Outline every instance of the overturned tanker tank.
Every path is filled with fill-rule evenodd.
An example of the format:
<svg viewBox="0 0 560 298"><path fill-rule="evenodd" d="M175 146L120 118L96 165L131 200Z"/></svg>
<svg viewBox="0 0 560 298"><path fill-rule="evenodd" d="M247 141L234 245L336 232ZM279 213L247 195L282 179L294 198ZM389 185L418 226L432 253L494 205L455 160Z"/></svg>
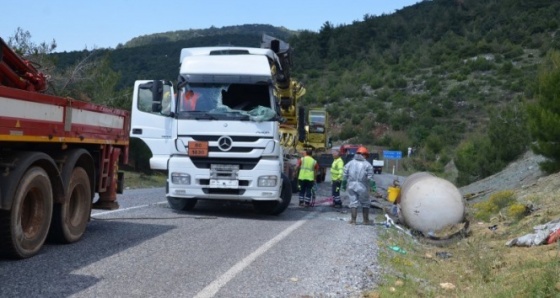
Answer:
<svg viewBox="0 0 560 298"><path fill-rule="evenodd" d="M420 172L409 176L401 186L400 197L400 220L413 229L421 232L425 235L430 235L446 227L460 223L464 220L465 214L465 207L462 196L458 189L450 182L426 172Z"/></svg>

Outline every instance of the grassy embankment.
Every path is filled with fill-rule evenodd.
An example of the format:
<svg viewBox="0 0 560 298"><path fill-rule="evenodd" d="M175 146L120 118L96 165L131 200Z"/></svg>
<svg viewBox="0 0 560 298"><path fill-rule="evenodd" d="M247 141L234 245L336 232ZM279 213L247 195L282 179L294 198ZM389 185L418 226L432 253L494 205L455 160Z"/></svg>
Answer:
<svg viewBox="0 0 560 298"><path fill-rule="evenodd" d="M364 294L364 297L560 297L560 242L532 247L506 246L506 241L534 232L533 227L560 218L560 174L554 174L540 179L534 184L518 189L505 190L491 194L488 200L476 203L467 201L467 218L470 222L470 232L468 236L445 246L429 244L400 232L395 227L387 229L377 224L379 239L377 244L380 248L379 260L383 269L384 280L379 288ZM521 212L519 206L533 205L532 211ZM405 253L393 251L389 246L397 246L403 249ZM375 220L379 222L384 219L380 217Z"/></svg>

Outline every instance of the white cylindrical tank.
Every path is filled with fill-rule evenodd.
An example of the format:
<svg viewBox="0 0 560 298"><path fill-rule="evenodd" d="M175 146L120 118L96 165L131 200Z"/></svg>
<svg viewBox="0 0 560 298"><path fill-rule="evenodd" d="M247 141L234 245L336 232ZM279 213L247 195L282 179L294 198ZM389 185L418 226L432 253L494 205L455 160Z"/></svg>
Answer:
<svg viewBox="0 0 560 298"><path fill-rule="evenodd" d="M409 176L401 186L400 199L400 217L406 225L425 234L433 233L438 231L447 226L457 224L463 221L465 214L465 208L462 196L458 189L450 182L426 172L420 172Z"/></svg>

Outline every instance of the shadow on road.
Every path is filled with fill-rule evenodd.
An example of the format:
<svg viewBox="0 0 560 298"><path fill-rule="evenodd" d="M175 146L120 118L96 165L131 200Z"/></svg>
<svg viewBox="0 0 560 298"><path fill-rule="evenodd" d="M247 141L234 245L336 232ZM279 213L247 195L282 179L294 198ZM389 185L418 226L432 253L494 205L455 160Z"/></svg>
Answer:
<svg viewBox="0 0 560 298"><path fill-rule="evenodd" d="M1 284L0 297L66 297L79 292L96 284L99 280L92 276L85 276L72 273L72 272L104 259L118 254L123 251L163 234L177 227L170 225L158 225L113 221L91 221L82 239L76 243L68 245L46 244L38 254L30 259L20 260L8 260L0 259L0 276Z"/></svg>

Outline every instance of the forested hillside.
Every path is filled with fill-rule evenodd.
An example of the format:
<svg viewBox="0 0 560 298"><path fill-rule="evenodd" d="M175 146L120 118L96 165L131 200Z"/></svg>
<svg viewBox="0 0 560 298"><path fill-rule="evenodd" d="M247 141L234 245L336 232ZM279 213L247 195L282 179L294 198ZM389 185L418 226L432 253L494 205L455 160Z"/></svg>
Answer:
<svg viewBox="0 0 560 298"><path fill-rule="evenodd" d="M229 44L240 46L259 46L261 34L266 33L288 41L294 49L294 76L305 84L308 89L303 101L307 107L327 106L334 126L332 137L336 144L347 141L379 146L405 152L407 147L415 147L415 156L402 164L407 169L443 173L453 160L459 170L458 183L465 184L497 171L527 149L531 140L527 132L524 105L534 98L538 67L551 50L560 50L559 22L560 2L540 0L435 0L421 2L390 15L376 16L367 15L350 25L334 26L327 21L318 32L295 32L266 25L249 25L193 31L178 31L138 37L112 50L96 50L93 56L106 58L110 68L121 77L115 86L124 97L117 104L126 108L130 101L130 92L134 79L176 79L180 48ZM55 53L58 68L70 66L89 52Z"/></svg>

